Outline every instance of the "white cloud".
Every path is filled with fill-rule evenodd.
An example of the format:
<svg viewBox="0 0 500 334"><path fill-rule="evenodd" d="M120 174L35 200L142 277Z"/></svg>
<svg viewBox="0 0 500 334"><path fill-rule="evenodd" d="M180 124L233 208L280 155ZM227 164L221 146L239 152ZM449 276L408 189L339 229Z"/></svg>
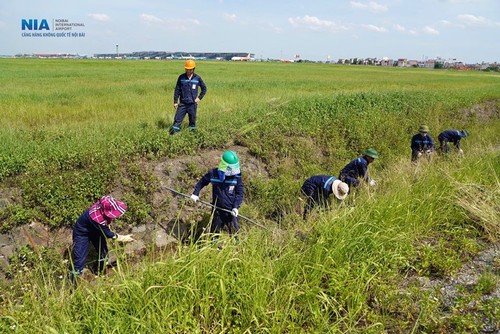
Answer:
<svg viewBox="0 0 500 334"><path fill-rule="evenodd" d="M155 16L147 14L142 14L141 13L140 18L143 22L150 23L159 23L163 22L163 20Z"/></svg>
<svg viewBox="0 0 500 334"><path fill-rule="evenodd" d="M423 28L423 32L426 34L434 35L438 35L440 34L439 31L431 27L427 26Z"/></svg>
<svg viewBox="0 0 500 334"><path fill-rule="evenodd" d="M449 28L465 28L465 24L461 23L459 23L456 21L453 22L448 20L442 20L438 22L439 26Z"/></svg>
<svg viewBox="0 0 500 334"><path fill-rule="evenodd" d="M93 14L89 14L89 18L90 16L93 20L101 22L106 22L111 21L111 17L106 14L102 14L94 13Z"/></svg>
<svg viewBox="0 0 500 334"><path fill-rule="evenodd" d="M171 30L184 31L192 30L191 29L192 27L201 25L200 21L196 19L173 19L169 20L164 20L162 21L167 28Z"/></svg>
<svg viewBox="0 0 500 334"><path fill-rule="evenodd" d="M494 22L486 18L481 16L477 16L469 14L464 14L462 15L458 15L457 18L461 23L466 25L469 26L481 26L485 27L497 25L498 27L499 23L498 22Z"/></svg>
<svg viewBox="0 0 500 334"><path fill-rule="evenodd" d="M398 24L394 24L393 26L395 30L402 32L405 32L406 30L406 28L405 27Z"/></svg>
<svg viewBox="0 0 500 334"><path fill-rule="evenodd" d="M307 15L303 17L289 18L288 20L291 25L295 27L299 28L303 27L308 29L317 31L321 30L332 31L344 31L349 29L344 26L331 21L326 20L322 20L314 16L309 16Z"/></svg>
<svg viewBox="0 0 500 334"><path fill-rule="evenodd" d="M374 13L385 12L389 9L386 5L382 5L377 3L373 1L371 1L367 3L363 3L352 1L350 3L352 7L352 8L365 10L369 10L369 11Z"/></svg>
<svg viewBox="0 0 500 334"><path fill-rule="evenodd" d="M369 30L376 32L383 33L387 32L387 29L382 27L378 27L374 25L370 24L366 25L363 25L361 26Z"/></svg>
<svg viewBox="0 0 500 334"><path fill-rule="evenodd" d="M282 33L283 31L283 29L282 28L275 25L271 23L267 25L267 29L265 29L263 30L271 31L275 33Z"/></svg>
<svg viewBox="0 0 500 334"><path fill-rule="evenodd" d="M234 22L236 22L237 18L237 15L235 14L224 13L224 18L229 21Z"/></svg>

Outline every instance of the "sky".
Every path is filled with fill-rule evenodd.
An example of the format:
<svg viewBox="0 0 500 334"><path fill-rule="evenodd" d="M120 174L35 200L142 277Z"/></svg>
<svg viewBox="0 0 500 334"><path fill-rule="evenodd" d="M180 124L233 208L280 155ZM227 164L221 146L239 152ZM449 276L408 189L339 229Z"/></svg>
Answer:
<svg viewBox="0 0 500 334"><path fill-rule="evenodd" d="M89 56L100 53L127 53L137 51L198 52L236 52L253 53L257 59L304 59L318 61L335 61L341 58L403 58L419 60L436 58L453 59L467 63L500 62L500 0L310 0L193 0L189 1L171 0L3 0L0 4L0 55L43 53L69 53Z"/></svg>

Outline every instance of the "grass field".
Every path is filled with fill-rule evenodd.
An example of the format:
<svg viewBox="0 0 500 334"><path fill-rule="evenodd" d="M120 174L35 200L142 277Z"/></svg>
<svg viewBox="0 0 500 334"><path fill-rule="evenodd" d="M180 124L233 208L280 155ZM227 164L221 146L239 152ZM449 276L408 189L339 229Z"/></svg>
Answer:
<svg viewBox="0 0 500 334"><path fill-rule="evenodd" d="M473 286L462 286L460 298L450 307L438 288L424 289L417 278L444 279L457 273L461 265L498 240L499 230L500 173L499 138L500 75L489 73L313 64L198 62L197 70L209 88L198 109L198 131L194 134L184 130L172 137L167 132L173 120L173 87L184 66L178 61L0 59L0 138L2 142L0 177L2 188L19 190L19 201L0 211L3 231L34 221L54 227L70 226L86 206L101 195L115 190L117 177L128 176L123 198L130 206L123 223L138 225L155 219L151 209L151 173L140 168L141 162L182 157L235 145L243 146L266 167L269 178L248 180L243 212L263 220L272 231L245 229L241 242L219 250L208 243L180 246L174 254L151 250L139 263L127 260L119 246L113 251L120 256L114 274L71 289L59 255L48 249L38 253L24 247L12 262L11 278L1 284L0 331L24 333L129 333L338 333L404 333L479 332L485 322L499 327L499 300L490 294L497 289L500 264L495 262ZM327 212L318 212L305 224L295 210L297 189L305 178L315 173L337 175L340 168L369 147L375 147L382 156L369 169L379 184L377 188L360 188L345 204ZM466 127L473 134L463 142L465 156L437 157L431 164L410 164L410 139L422 122L428 124L435 139L441 130Z"/></svg>

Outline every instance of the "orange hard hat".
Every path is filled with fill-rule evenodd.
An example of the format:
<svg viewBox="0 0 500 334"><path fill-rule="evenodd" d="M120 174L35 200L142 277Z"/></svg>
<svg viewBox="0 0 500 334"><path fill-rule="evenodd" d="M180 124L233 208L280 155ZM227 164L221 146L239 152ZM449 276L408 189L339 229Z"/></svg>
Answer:
<svg viewBox="0 0 500 334"><path fill-rule="evenodd" d="M185 63L184 68L187 69L194 69L196 66L195 62L192 60L187 60Z"/></svg>

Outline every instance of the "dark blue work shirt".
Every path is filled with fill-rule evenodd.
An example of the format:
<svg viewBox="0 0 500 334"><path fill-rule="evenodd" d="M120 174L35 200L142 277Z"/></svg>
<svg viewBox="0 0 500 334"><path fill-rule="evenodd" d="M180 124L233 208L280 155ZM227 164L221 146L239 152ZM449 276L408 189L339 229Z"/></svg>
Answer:
<svg viewBox="0 0 500 334"><path fill-rule="evenodd" d="M194 104L197 97L201 100L204 96L206 94L207 88L205 84L200 76L194 73L190 80L185 72L184 74L179 75L174 92L174 103L177 103L178 99L180 99L180 103L187 104ZM199 87L202 90L199 93Z"/></svg>
<svg viewBox="0 0 500 334"><path fill-rule="evenodd" d="M244 190L241 174L239 174L232 176L225 176L215 168L206 173L197 183L192 194L199 196L201 189L210 183L212 184L212 204L218 207L230 210L234 208L239 208L243 202Z"/></svg>
<svg viewBox="0 0 500 334"><path fill-rule="evenodd" d="M458 130L446 130L442 132L441 132L438 137L439 141L442 141L451 142L455 144L455 146L460 147L460 140L464 137L462 133Z"/></svg>
<svg viewBox="0 0 500 334"><path fill-rule="evenodd" d="M342 179L347 176L353 178L353 179L362 178L367 182L371 181L367 172L369 163L364 157L360 157L353 160L346 165L341 171L338 178Z"/></svg>
<svg viewBox="0 0 500 334"><path fill-rule="evenodd" d="M97 236L104 234L108 238L114 238L115 234L107 225L103 224L99 224L93 221L90 216L88 208L77 220L74 227L73 232L74 235L88 235L92 234Z"/></svg>
<svg viewBox="0 0 500 334"><path fill-rule="evenodd" d="M419 133L413 136L411 142L411 147L412 151L422 151L433 150L435 145L433 139L430 135L427 134L423 136Z"/></svg>
<svg viewBox="0 0 500 334"><path fill-rule="evenodd" d="M314 175L305 180L301 188L302 192L308 197L309 197L319 204L323 204L327 203L329 195L332 193L332 184L337 178L333 176L323 175Z"/></svg>

